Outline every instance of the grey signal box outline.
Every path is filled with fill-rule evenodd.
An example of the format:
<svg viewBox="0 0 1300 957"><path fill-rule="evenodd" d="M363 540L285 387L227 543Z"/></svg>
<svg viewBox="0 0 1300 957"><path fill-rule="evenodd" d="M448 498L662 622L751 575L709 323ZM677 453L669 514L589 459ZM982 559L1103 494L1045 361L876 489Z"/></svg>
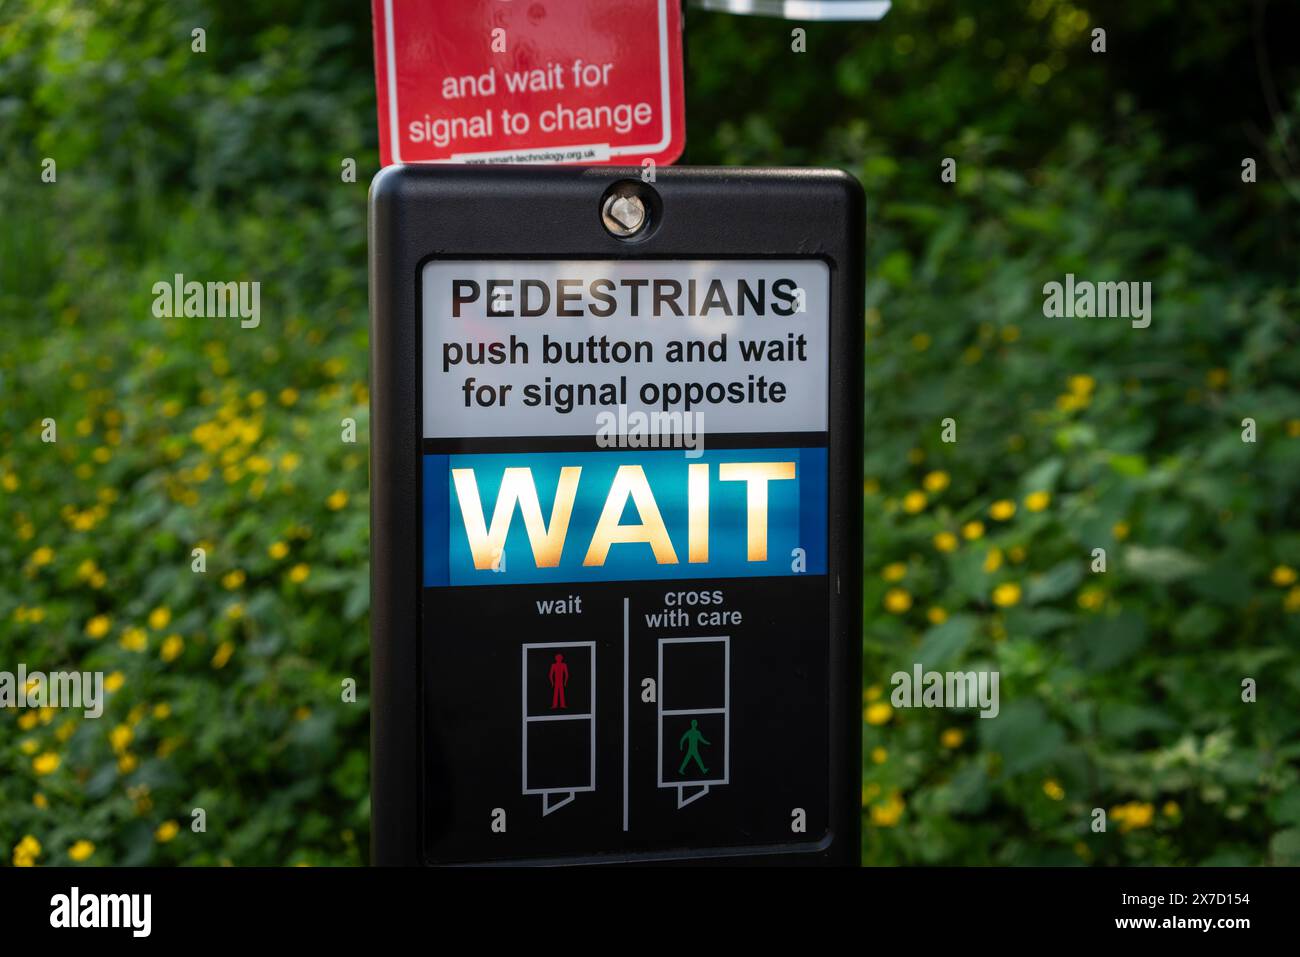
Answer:
<svg viewBox="0 0 1300 957"><path fill-rule="evenodd" d="M677 792L677 805L679 809L708 794L712 786L729 785L730 745L730 655L729 636L709 637L663 638L658 639L658 680L656 696L658 744L658 788L675 788ZM663 654L665 644L708 643L719 642L723 643L724 659L723 706L718 708L664 710L663 705L665 697ZM686 781L665 781L663 769L664 751L664 716L699 715L720 713L723 717L724 732L723 771L721 778ZM699 788L689 797L685 796L685 790Z"/></svg>
<svg viewBox="0 0 1300 957"><path fill-rule="evenodd" d="M527 795L541 795L543 799L542 816L546 816L573 801L578 793L595 792L596 770L596 748L594 716L596 705L596 641L574 642L524 643L521 650L522 780L522 794ZM584 786L529 789L528 784L528 737L529 725L534 722L566 720L587 720L590 727L590 770L589 783ZM589 651L590 679L590 711L584 714L530 715L528 711L528 656L530 649L569 649L586 647ZM564 795L563 799L552 804L552 798L556 795Z"/></svg>

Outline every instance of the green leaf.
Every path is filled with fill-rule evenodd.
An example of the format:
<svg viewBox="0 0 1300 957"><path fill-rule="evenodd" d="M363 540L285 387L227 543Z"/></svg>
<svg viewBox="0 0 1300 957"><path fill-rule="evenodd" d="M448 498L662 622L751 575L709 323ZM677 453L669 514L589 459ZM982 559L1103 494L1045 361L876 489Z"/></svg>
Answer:
<svg viewBox="0 0 1300 957"><path fill-rule="evenodd" d="M1136 578L1143 579L1161 584L1168 584L1199 573L1206 567L1204 562L1177 548L1162 546L1150 548L1136 545L1126 547L1123 553L1124 565L1127 571Z"/></svg>
<svg viewBox="0 0 1300 957"><path fill-rule="evenodd" d="M1051 608L1032 609L1021 607L1013 607L1006 612L1006 630L1012 636L1026 636L1035 637L1053 632L1074 624L1078 617L1073 613Z"/></svg>
<svg viewBox="0 0 1300 957"><path fill-rule="evenodd" d="M1290 828L1273 835L1269 845L1272 863L1279 866L1293 866L1300 865L1300 828Z"/></svg>
<svg viewBox="0 0 1300 957"><path fill-rule="evenodd" d="M1109 464L1112 470L1118 474L1128 477L1141 477L1147 473L1147 463L1143 456L1136 454L1112 454L1109 458Z"/></svg>
<svg viewBox="0 0 1300 957"><path fill-rule="evenodd" d="M1269 815L1271 820L1278 824L1300 826L1300 789L1292 789L1272 800L1269 805Z"/></svg>
<svg viewBox="0 0 1300 957"><path fill-rule="evenodd" d="M1178 727L1178 723L1161 711L1154 708L1124 703L1113 703L1099 709L1099 721L1103 735L1110 738L1123 739L1143 732L1169 730Z"/></svg>
<svg viewBox="0 0 1300 957"><path fill-rule="evenodd" d="M1025 600L1028 605L1054 600L1074 590L1082 579L1084 572L1084 566L1082 560L1070 559L1056 565L1046 573L1033 576L1027 581L1025 589Z"/></svg>
<svg viewBox="0 0 1300 957"><path fill-rule="evenodd" d="M1039 491L1053 491L1059 476L1064 467L1064 461L1058 457L1052 457L1041 463L1025 475L1019 485L1025 494Z"/></svg>
<svg viewBox="0 0 1300 957"><path fill-rule="evenodd" d="M916 660L929 670L934 669L946 662L959 656L976 636L979 622L976 617L968 615L956 615L939 625L929 628L915 654Z"/></svg>
<svg viewBox="0 0 1300 957"><path fill-rule="evenodd" d="M1061 726L1050 719L1044 707L1035 700L1017 702L1003 707L997 718L979 720L980 736L985 747L1002 755L1002 772L1009 777L1050 762L1065 744L1066 736Z"/></svg>
<svg viewBox="0 0 1300 957"><path fill-rule="evenodd" d="M1097 617L1090 620L1079 632L1075 644L1082 666L1089 671L1096 673L1108 670L1128 659L1143 647L1148 639L1144 618L1133 612L1122 612L1112 617Z"/></svg>

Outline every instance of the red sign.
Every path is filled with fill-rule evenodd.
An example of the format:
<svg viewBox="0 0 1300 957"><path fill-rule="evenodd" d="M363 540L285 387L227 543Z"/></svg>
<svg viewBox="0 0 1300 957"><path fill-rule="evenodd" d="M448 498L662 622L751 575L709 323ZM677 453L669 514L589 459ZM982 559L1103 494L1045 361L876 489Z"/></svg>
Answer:
<svg viewBox="0 0 1300 957"><path fill-rule="evenodd" d="M646 158L663 165L678 159L684 146L683 62L679 0L373 0L379 132L382 164L425 162L480 163L561 163L641 165Z"/></svg>

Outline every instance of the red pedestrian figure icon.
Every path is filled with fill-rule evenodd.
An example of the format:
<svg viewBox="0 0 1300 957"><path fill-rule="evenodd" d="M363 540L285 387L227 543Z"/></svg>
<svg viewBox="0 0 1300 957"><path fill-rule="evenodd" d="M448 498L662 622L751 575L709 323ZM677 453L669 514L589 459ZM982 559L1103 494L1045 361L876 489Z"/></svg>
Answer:
<svg viewBox="0 0 1300 957"><path fill-rule="evenodd" d="M567 709L567 705L564 691L569 679L569 669L562 654L556 653L555 661L550 667L548 675L549 682L553 689L553 694L551 710L558 708Z"/></svg>

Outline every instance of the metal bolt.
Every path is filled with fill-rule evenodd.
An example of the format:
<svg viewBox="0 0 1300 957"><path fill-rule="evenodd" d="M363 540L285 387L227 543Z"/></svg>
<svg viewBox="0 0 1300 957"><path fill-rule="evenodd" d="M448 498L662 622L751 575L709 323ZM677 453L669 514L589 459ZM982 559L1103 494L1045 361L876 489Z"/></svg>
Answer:
<svg viewBox="0 0 1300 957"><path fill-rule="evenodd" d="M611 234L623 238L632 236L644 227L648 219L646 207L641 198L635 195L612 194L605 200L602 210L602 219L605 227Z"/></svg>

